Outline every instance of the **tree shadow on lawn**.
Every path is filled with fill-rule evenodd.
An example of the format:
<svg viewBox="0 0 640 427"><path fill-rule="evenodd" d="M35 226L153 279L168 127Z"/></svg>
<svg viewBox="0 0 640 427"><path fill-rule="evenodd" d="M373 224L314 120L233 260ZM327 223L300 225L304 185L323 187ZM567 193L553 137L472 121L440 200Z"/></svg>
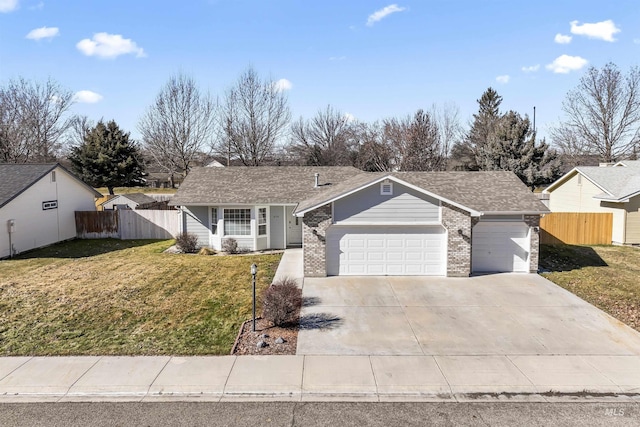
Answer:
<svg viewBox="0 0 640 427"><path fill-rule="evenodd" d="M608 265L592 247L575 245L560 244L558 245L540 245L540 260L539 262L541 271L555 272L570 271L580 269L586 267L607 267Z"/></svg>
<svg viewBox="0 0 640 427"><path fill-rule="evenodd" d="M138 247L158 242L163 240L124 240L108 238L109 239L76 239L58 243L46 247L30 250L15 256L14 259L54 258L81 258L94 256L108 253L120 250Z"/></svg>

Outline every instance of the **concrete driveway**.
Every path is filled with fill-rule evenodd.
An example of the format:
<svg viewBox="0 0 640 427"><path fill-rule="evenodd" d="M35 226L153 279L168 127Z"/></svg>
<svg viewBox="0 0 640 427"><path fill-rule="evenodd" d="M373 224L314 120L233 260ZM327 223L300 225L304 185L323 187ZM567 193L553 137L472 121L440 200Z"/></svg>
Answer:
<svg viewBox="0 0 640 427"><path fill-rule="evenodd" d="M601 356L640 355L640 334L574 295L538 275L498 274L466 278L400 277L337 277L304 279L303 292L305 303L302 312L303 326L299 333L297 353L303 355L597 355Z"/></svg>

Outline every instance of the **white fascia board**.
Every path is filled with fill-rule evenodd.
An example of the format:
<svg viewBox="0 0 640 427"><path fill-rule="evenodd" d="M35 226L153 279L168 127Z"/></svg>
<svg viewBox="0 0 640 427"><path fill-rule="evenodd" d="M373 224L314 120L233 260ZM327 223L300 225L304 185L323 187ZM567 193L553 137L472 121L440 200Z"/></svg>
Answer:
<svg viewBox="0 0 640 427"><path fill-rule="evenodd" d="M570 171L568 172L560 178L543 190L543 193L548 194L554 190L557 187L561 185L568 179L573 176L573 172L579 174L601 190L606 193L612 195L612 194L603 187L580 170L579 167L575 167Z"/></svg>

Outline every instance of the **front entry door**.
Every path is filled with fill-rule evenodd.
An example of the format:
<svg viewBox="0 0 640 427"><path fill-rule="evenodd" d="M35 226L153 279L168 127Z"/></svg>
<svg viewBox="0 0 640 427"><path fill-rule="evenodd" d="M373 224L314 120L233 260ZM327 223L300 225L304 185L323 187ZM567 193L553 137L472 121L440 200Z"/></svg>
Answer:
<svg viewBox="0 0 640 427"><path fill-rule="evenodd" d="M286 213L285 217L287 222L287 246L302 246L302 219L298 217L293 216L294 207L288 206L286 209Z"/></svg>

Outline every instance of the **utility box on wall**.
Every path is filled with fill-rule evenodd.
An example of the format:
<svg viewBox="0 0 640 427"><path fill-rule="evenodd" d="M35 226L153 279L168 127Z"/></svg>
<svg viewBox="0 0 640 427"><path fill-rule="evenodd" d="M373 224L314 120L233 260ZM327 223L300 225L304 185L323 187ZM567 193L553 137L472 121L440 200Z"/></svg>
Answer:
<svg viewBox="0 0 640 427"><path fill-rule="evenodd" d="M9 219L7 222L7 229L10 234L15 232L15 220L13 219Z"/></svg>

